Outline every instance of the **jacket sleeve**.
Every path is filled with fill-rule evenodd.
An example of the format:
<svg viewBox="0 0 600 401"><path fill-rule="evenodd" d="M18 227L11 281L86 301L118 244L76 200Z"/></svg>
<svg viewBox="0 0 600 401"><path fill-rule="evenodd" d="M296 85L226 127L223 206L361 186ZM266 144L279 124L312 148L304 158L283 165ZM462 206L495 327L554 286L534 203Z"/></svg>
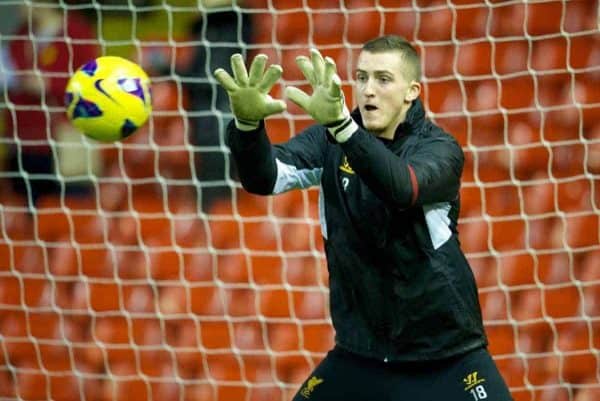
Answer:
<svg viewBox="0 0 600 401"><path fill-rule="evenodd" d="M318 126L312 126L303 131L285 143L272 145L267 135L263 121L257 131L245 132L238 130L232 121L227 127L227 143L231 150L233 159L237 166L239 177L243 187L249 192L261 195L267 195L280 193L295 189L307 188L311 186L320 184L324 156L327 143L325 135Z"/></svg>
<svg viewBox="0 0 600 401"><path fill-rule="evenodd" d="M399 208L404 209L414 205L420 205L455 200L458 196L464 159L462 150L456 141L450 136L445 134L428 138L422 138L413 151L404 156L397 155L387 148L384 143L360 128L348 141L341 144L351 166L371 190L383 200Z"/></svg>

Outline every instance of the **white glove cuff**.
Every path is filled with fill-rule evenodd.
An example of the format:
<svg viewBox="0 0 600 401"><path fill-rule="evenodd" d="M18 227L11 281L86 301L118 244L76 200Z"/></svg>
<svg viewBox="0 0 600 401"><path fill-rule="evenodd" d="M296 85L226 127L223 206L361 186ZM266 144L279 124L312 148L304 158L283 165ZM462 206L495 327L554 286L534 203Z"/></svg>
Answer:
<svg viewBox="0 0 600 401"><path fill-rule="evenodd" d="M245 120L241 121L234 117L234 121L235 125L239 130L244 131L253 131L257 129L259 127L260 123L259 121L247 121Z"/></svg>
<svg viewBox="0 0 600 401"><path fill-rule="evenodd" d="M339 124L332 127L328 127L329 132L335 139L338 143L342 143L347 141L359 128L355 121L349 116Z"/></svg>

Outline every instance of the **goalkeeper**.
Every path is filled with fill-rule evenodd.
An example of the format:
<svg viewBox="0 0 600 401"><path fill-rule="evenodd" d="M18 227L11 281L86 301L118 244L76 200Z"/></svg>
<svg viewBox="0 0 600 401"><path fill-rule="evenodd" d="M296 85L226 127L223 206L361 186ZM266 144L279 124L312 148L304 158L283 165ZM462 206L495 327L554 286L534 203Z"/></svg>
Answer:
<svg viewBox="0 0 600 401"><path fill-rule="evenodd" d="M298 391L293 401L343 401L402 400L409 401L512 400L508 390L488 351L474 277L459 244L456 228L459 211L459 189L464 160L461 148L453 138L427 119L420 99L420 59L410 43L398 36L383 36L367 42L363 47L357 62L355 79L358 108L349 113L334 62L313 49L309 57L299 56L296 63L312 87L310 95L295 87L286 88L286 95L317 122L284 144L271 145L265 132L264 117L285 111L285 102L271 98L268 93L280 77L283 69L277 65L267 66L266 55L257 55L247 70L240 54L231 57L232 76L221 68L215 71L215 77L228 93L234 118L228 129L228 140L244 189L256 194L268 195L320 185L320 218L330 278L330 305L336 344Z"/></svg>

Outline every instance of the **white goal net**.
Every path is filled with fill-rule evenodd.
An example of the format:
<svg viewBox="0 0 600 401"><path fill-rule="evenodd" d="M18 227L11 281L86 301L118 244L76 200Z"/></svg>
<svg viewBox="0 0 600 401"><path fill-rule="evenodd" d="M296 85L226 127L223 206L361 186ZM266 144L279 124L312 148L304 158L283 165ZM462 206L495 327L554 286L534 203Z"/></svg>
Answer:
<svg viewBox="0 0 600 401"><path fill-rule="evenodd" d="M336 60L348 99L352 99L353 67L362 42L382 34L399 34L414 42L424 62L423 100L431 118L457 138L467 157L461 193L460 239L476 276L490 348L516 401L588 401L600 399L600 43L598 1L587 0L239 0L233 5L228 0L2 0L0 9L0 400L119 400L274 401L291 399L304 379L334 343L328 307L328 277L320 234L315 189L271 198L249 195L240 188L222 133L230 118L226 98L210 74L217 66L227 67L230 54L242 51L248 58L262 52L284 67L283 80L271 94L280 98L285 84L306 85L293 59L314 46ZM141 64L151 76L154 112L146 127L117 143L95 143L79 134L65 121L62 88L84 55L121 55ZM266 121L272 141L283 141L313 122L290 103L286 112Z"/></svg>

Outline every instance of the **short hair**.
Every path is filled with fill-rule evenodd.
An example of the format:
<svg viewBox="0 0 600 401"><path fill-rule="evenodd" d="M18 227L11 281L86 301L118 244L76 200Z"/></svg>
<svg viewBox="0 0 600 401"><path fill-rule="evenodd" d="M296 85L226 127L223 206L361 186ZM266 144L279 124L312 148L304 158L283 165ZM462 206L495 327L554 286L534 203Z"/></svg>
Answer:
<svg viewBox="0 0 600 401"><path fill-rule="evenodd" d="M415 48L403 37L396 35L384 35L368 41L363 45L362 50L374 53L378 53L392 51L399 51L406 62L406 70L407 78L417 81L421 81L421 63L420 58Z"/></svg>

